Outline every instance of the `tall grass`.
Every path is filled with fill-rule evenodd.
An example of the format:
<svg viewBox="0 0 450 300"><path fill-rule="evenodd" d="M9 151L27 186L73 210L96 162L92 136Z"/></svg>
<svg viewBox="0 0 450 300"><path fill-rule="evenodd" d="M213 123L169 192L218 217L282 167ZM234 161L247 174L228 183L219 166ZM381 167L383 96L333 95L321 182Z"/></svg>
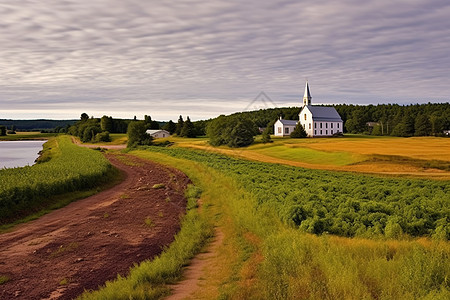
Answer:
<svg viewBox="0 0 450 300"><path fill-rule="evenodd" d="M214 220L219 216L217 222L225 232L226 236L216 265L227 263L229 270L221 273L222 277L220 281L208 280L200 292L193 296L197 298L253 299L447 299L450 294L450 244L446 241L434 241L424 238L400 240L388 240L338 237L327 234L314 235L303 232L280 220L278 208L268 201L260 201L261 194L254 192L244 176L252 176L255 181L263 179L248 168L247 173L224 157L217 156L212 160L222 160L222 163L212 164L209 154L200 159L188 151L183 157L178 151L156 151L165 153L138 151L132 153L154 160L172 164L198 180L209 181L202 185L204 192L215 196L207 204L215 207L210 212L209 218ZM204 293L209 288L207 284L216 285L219 294ZM215 278L217 270L213 269L203 277ZM178 158L166 158L167 153ZM422 185L428 181L419 181Z"/></svg>
<svg viewBox="0 0 450 300"><path fill-rule="evenodd" d="M44 158L39 159L43 162L30 166L20 168L4 169L0 170L0 223L5 223L30 213L48 205L47 200L52 196L65 193L95 187L112 169L112 167L106 158L100 153L86 148L82 148L72 144L69 136L60 136L46 143L44 147Z"/></svg>
<svg viewBox="0 0 450 300"><path fill-rule="evenodd" d="M201 288L192 295L192 299L418 299L448 299L450 291L450 244L446 241L435 241L424 238L401 240L389 240L339 237L327 234L315 235L303 232L282 221L277 206L270 202L260 200L261 194L255 193L242 176L252 176L255 181L265 178L247 170L247 174L225 157L220 156L213 158L206 156L192 156L188 150L183 157L176 151L160 151L150 147L150 151L134 151L130 154L176 167L186 173L203 191L202 197L203 207L199 210L189 211L187 217L195 211L205 226L200 228L183 223L179 236L193 230L202 232L202 228L211 228L211 221L224 233L223 242L202 276ZM144 263L132 270L130 276L106 284L106 288L91 294L83 295L82 299L158 299L170 293L167 284L179 278L180 266L196 251L183 255L185 247L199 249L198 242L188 234L187 240L177 236L177 243L169 247L170 254L165 254L153 261Z"/></svg>

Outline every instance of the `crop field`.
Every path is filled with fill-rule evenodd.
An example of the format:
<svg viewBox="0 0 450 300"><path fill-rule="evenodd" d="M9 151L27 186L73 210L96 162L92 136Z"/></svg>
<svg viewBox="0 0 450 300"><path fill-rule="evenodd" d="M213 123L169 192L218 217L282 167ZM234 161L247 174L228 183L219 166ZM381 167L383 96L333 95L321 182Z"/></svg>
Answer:
<svg viewBox="0 0 450 300"><path fill-rule="evenodd" d="M274 143L262 144L258 139L255 144L245 148L233 149L226 147L213 147L209 146L206 139L197 139L191 142L185 139L171 138L177 147L199 149L257 161L282 164L313 169L318 169L365 173L372 173L391 176L404 176L450 180L450 139L446 138L424 137L403 138L395 137L372 137L353 135L349 135L343 138L298 139L284 138L273 138Z"/></svg>
<svg viewBox="0 0 450 300"><path fill-rule="evenodd" d="M131 154L181 168L203 191L203 217L215 222L224 235L224 242L212 264L204 272L201 290L193 298L210 299L224 298L253 299L446 299L450 296L450 253L448 219L450 215L449 207L450 182L400 178L382 178L373 176L303 169L294 167L243 160L208 152L173 148L151 147L146 150L133 151Z"/></svg>
<svg viewBox="0 0 450 300"><path fill-rule="evenodd" d="M5 223L20 216L24 216L36 210L41 209L47 205L46 201L52 196L64 193L95 187L104 176L111 173L112 168L107 160L101 153L88 149L82 148L72 144L70 137L66 136L61 136L47 142L44 146L44 156L40 158L41 163L31 166L20 168L6 169L0 170L0 223Z"/></svg>
<svg viewBox="0 0 450 300"><path fill-rule="evenodd" d="M234 178L256 197L262 206L269 206L277 212L281 219L307 232L319 234L326 232L344 236L355 236L398 235L406 233L412 236L432 235L448 237L450 229L447 219L450 215L450 182L413 179L387 178L305 169L274 164L255 162L199 151L153 147L152 150L203 163Z"/></svg>

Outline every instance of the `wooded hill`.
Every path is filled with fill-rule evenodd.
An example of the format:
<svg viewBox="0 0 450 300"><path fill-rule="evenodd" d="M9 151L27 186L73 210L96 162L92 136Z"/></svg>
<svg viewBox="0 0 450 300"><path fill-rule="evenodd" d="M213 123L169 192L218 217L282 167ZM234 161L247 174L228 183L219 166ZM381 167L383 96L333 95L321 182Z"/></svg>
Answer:
<svg viewBox="0 0 450 300"><path fill-rule="evenodd" d="M427 103L402 106L397 104L361 105L349 105L345 104L333 105L340 115L344 123L344 132L353 133L362 133L376 135L411 136L442 135L444 130L450 130L450 103ZM236 113L231 116L241 116L254 122L259 127L268 127L273 134L273 125L280 116L285 119L292 120L298 120L298 115L300 111L300 107L288 107L286 108L275 108L263 109L256 111Z"/></svg>
<svg viewBox="0 0 450 300"><path fill-rule="evenodd" d="M13 125L16 130L23 131L39 131L44 130L49 131L47 130L53 131L57 128L66 128L74 124L78 120L50 120L46 119L30 120L18 120L4 119L0 119L0 125L4 125L10 130Z"/></svg>

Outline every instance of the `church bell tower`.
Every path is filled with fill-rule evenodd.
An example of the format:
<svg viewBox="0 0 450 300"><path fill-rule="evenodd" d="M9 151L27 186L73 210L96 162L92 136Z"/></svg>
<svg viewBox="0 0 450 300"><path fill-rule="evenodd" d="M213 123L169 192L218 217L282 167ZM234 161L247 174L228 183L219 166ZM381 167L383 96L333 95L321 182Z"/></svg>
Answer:
<svg viewBox="0 0 450 300"><path fill-rule="evenodd" d="M307 105L311 105L312 104L311 101L312 98L310 93L309 88L308 81L306 81L305 90L303 98L303 107Z"/></svg>

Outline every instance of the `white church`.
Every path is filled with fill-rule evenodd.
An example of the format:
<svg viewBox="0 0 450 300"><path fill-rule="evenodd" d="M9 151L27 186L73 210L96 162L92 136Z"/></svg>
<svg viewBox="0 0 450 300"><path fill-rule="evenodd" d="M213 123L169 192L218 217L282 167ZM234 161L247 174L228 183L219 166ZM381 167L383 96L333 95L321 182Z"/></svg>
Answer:
<svg viewBox="0 0 450 300"><path fill-rule="evenodd" d="M334 134L343 132L343 122L340 116L334 107L314 106L312 104L312 98L309 89L308 82L306 82L302 108L299 114L299 121L294 120L284 120L280 118L274 125L274 132L275 136L289 136L294 129L298 122L301 123L309 137L324 137L331 136Z"/></svg>

